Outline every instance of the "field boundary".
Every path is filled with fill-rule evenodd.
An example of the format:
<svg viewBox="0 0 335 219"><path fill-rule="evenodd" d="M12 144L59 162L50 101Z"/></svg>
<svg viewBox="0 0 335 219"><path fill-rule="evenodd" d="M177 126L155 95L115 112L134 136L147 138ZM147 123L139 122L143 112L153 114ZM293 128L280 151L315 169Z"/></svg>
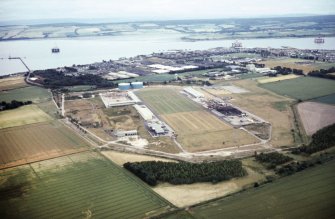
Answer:
<svg viewBox="0 0 335 219"><path fill-rule="evenodd" d="M58 151L56 154L58 155L46 155L46 157L44 158L29 158L23 159L16 161L11 162L4 164L0 164L0 170L10 168L26 165L42 161L58 158L66 156L80 153L89 151L91 149L87 148L81 148L77 149L68 149L67 151L63 151L60 155Z"/></svg>

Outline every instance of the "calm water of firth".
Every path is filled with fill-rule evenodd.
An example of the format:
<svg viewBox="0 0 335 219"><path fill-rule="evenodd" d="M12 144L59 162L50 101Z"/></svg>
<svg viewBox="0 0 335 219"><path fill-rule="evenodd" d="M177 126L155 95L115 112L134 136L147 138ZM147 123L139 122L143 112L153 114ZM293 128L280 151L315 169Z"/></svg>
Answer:
<svg viewBox="0 0 335 219"><path fill-rule="evenodd" d="M153 34L145 35L114 36L106 37L72 38L66 39L52 39L30 40L4 41L0 42L0 58L0 75L26 71L23 65L17 60L8 60L8 56L13 56L25 57L24 60L30 69L34 70L66 66L70 66L74 64L87 64L97 62L104 60L117 59L121 57L130 57L143 54L149 54L153 52L158 52L179 49L197 50L198 49L206 49L218 47L230 47L233 40L200 41L194 42L188 42L180 40L180 35L176 34L157 35ZM304 49L335 49L335 37L325 38L325 44L320 45L314 44L314 38L295 38L273 39L259 39L241 40L244 47L266 47L279 48L286 46ZM56 54L51 53L51 48L58 46L62 52Z"/></svg>

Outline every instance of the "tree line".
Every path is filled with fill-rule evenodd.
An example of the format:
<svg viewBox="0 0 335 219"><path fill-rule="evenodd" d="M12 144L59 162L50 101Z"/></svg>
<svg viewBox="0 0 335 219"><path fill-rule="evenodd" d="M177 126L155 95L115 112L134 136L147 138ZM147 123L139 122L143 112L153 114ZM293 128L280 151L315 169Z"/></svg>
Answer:
<svg viewBox="0 0 335 219"><path fill-rule="evenodd" d="M277 67L272 68L277 71L278 74L286 75L290 74L303 75L303 70L299 69L292 69L288 67L287 67L275 66Z"/></svg>
<svg viewBox="0 0 335 219"><path fill-rule="evenodd" d="M328 74L331 73L335 73L335 67L330 67L332 68L326 69L314 70L310 72L309 73L308 75L310 76L323 78L332 79L334 80L335 79L335 75Z"/></svg>
<svg viewBox="0 0 335 219"><path fill-rule="evenodd" d="M256 155L255 158L258 161L262 163L264 163L268 165L268 169L269 168L273 169L274 168L278 165L280 165L288 162L294 160L290 157L289 157L277 152L272 152L270 153L261 153Z"/></svg>
<svg viewBox="0 0 335 219"><path fill-rule="evenodd" d="M191 184L197 182L210 182L214 183L219 182L224 180L228 180L235 177L241 177L246 175L247 173L242 166L241 161L237 160L224 160L226 161L221 161L209 163L195 163L181 162L177 163L171 162L154 161L136 162L132 163L128 162L124 164L124 168L128 170L137 176L149 185L154 186L159 182L167 182L173 184Z"/></svg>
<svg viewBox="0 0 335 219"><path fill-rule="evenodd" d="M37 75L43 78L43 85L50 88L56 88L65 86L86 85L95 85L98 87L116 87L117 85L112 82L105 79L97 75L89 74L81 74L77 76L66 75L62 72L60 72L54 69L48 69L46 70L37 70L32 73L35 75Z"/></svg>
<svg viewBox="0 0 335 219"><path fill-rule="evenodd" d="M0 104L0 111L14 109L20 107L24 105L27 105L32 104L32 101L26 101L22 102L22 101L13 100L10 102L2 101Z"/></svg>
<svg viewBox="0 0 335 219"><path fill-rule="evenodd" d="M285 176L294 174L294 173L302 171L308 168L328 162L334 159L335 158L333 154L332 154L325 153L321 154L317 157L311 157L313 158L305 161L293 162L292 162L281 167L277 169L276 168L276 173L282 176Z"/></svg>
<svg viewBox="0 0 335 219"><path fill-rule="evenodd" d="M335 123L331 125L323 128L318 131L312 135L312 140L309 145L304 145L300 147L293 149L292 153L297 154L303 153L310 154L320 151L324 150L333 146L335 146Z"/></svg>

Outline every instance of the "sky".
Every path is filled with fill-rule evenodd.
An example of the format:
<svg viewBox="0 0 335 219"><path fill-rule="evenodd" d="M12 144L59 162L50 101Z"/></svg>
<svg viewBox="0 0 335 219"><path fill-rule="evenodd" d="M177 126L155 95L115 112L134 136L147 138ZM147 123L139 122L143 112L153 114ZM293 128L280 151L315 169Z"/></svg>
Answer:
<svg viewBox="0 0 335 219"><path fill-rule="evenodd" d="M335 14L335 0L0 0L0 21L31 20L60 19L111 19L111 21L127 21L150 20L167 20L190 19L236 18L239 17L264 17L294 15L314 15Z"/></svg>

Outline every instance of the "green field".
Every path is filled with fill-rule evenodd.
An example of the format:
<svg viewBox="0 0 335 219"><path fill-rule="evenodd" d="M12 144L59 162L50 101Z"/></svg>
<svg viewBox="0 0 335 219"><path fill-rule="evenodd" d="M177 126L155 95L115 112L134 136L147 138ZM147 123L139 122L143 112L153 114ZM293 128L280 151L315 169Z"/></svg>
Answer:
<svg viewBox="0 0 335 219"><path fill-rule="evenodd" d="M165 212L169 208L170 204L162 198L154 193L151 189L138 179L125 171L120 167L94 153L93 158L85 159L81 158L79 154L68 156L66 161L64 157L37 163L27 166L12 169L0 172L0 218L6 218L103 218L143 218L152 214Z"/></svg>
<svg viewBox="0 0 335 219"><path fill-rule="evenodd" d="M320 103L331 104L335 104L335 93L333 94L332 94L325 96L313 99L312 101L318 102Z"/></svg>
<svg viewBox="0 0 335 219"><path fill-rule="evenodd" d="M288 96L295 99L306 100L312 99L328 95L335 93L335 80L324 79L313 77L302 77L294 79L281 81L280 81L263 84L258 85L274 92L280 95Z"/></svg>
<svg viewBox="0 0 335 219"><path fill-rule="evenodd" d="M24 125L42 122L49 121L51 120L51 117L39 108L38 106L34 105L26 105L15 109L2 111L0 113L0 129L5 128Z"/></svg>
<svg viewBox="0 0 335 219"><path fill-rule="evenodd" d="M335 174L334 170L335 166L335 160L321 166L309 169L291 176L280 179L270 184L265 185L261 187L249 190L229 197L192 208L188 211L196 218L209 218L213 219L218 218L334 218L335 214L334 207L335 209Z"/></svg>
<svg viewBox="0 0 335 219"><path fill-rule="evenodd" d="M13 100L22 101L28 101L30 100L37 103L46 101L51 99L51 95L49 91L46 89L38 87L28 86L30 87L21 88L13 90L7 91L2 91L0 94L0 100L9 102Z"/></svg>
<svg viewBox="0 0 335 219"><path fill-rule="evenodd" d="M179 90L174 89L170 88L156 88L158 89L152 88L154 89L145 89L137 92L138 97L142 99L148 106L159 114L163 115L166 114L170 114L174 113L183 112L197 111L203 108L198 104L186 97L179 93Z"/></svg>

